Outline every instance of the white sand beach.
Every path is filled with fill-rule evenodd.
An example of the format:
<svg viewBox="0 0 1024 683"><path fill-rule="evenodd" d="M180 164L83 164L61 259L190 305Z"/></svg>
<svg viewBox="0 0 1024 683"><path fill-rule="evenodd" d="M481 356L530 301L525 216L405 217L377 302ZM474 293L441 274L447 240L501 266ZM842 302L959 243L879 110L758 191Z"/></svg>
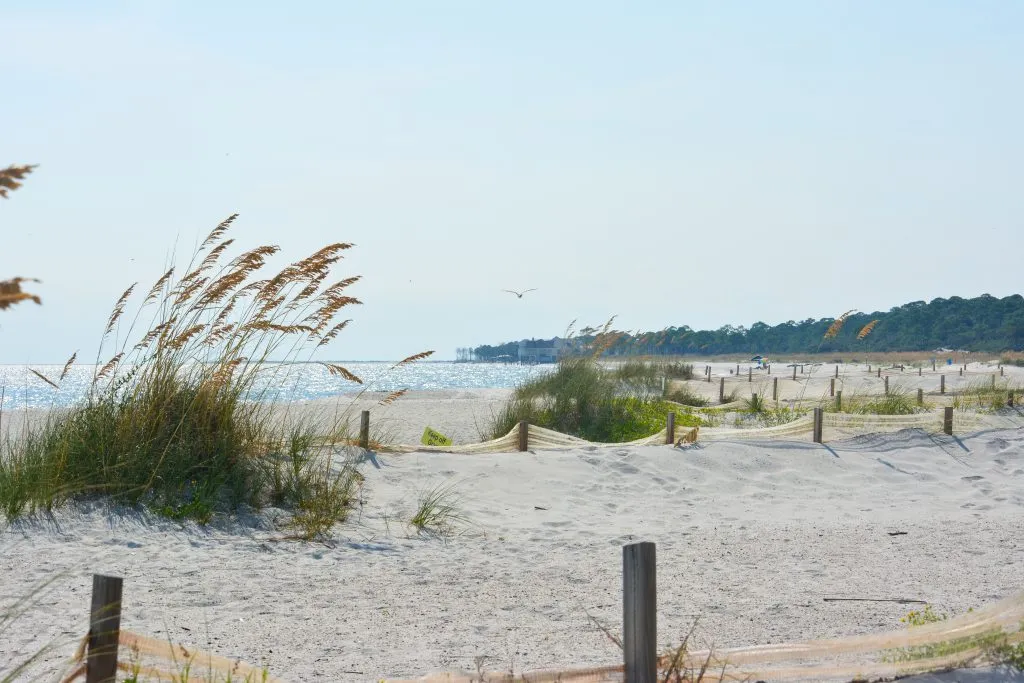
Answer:
<svg viewBox="0 0 1024 683"><path fill-rule="evenodd" d="M1024 430L1013 429L952 438L911 431L862 437L821 445L787 442L716 442L688 448L622 447L471 456L450 454L373 455L364 462L364 503L329 543L280 542L273 512L203 528L93 505L59 512L52 518L21 521L0 531L1 600L25 595L39 582L57 576L40 600L0 641L0 662L23 658L45 644L85 633L91 573L125 576L124 628L268 665L274 674L288 681L364 681L457 669L523 670L617 663L621 654L587 614L617 630L621 627L621 545L643 539L658 543L659 642L670 644L682 637L698 616L700 642L726 647L879 632L901 628L899 618L915 606L885 602L828 601L824 598L907 598L928 601L938 611L957 615L1024 590ZM436 486L452 486L464 519L449 538L415 533L407 523L422 492ZM68 655L74 644L64 641L57 652ZM418 415L446 427L424 408Z"/></svg>

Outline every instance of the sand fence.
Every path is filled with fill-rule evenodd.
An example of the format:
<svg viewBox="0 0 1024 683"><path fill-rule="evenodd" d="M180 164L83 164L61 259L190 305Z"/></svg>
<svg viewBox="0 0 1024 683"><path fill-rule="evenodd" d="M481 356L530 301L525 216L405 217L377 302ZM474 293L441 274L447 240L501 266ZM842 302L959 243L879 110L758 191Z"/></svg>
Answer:
<svg viewBox="0 0 1024 683"><path fill-rule="evenodd" d="M657 639L657 600L656 547L652 542L633 543L623 547L622 596L623 613L622 664L539 671L517 674L505 672L446 672L413 679L426 683L474 683L512 681L584 683L628 680L634 683L654 683L673 671L698 671L706 667L705 681L846 681L899 676L998 662L1008 649L1024 643L1024 592L956 618L893 632L828 640L698 651L659 653ZM201 651L153 639L121 629L122 578L94 575L89 632L76 655L76 668L64 681L84 680L88 683L109 683L120 670L162 681L208 681L213 673L230 680L277 681L258 668ZM860 598L823 598L914 603L919 601L883 596ZM186 662L197 675L183 680L181 673Z"/></svg>

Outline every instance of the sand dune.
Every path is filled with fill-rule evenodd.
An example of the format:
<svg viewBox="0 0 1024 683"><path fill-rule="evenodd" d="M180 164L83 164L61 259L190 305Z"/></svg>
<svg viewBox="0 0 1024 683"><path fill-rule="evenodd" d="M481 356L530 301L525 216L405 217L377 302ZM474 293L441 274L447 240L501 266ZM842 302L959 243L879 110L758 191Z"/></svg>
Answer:
<svg viewBox="0 0 1024 683"><path fill-rule="evenodd" d="M437 670L472 669L480 656L489 668L521 670L616 662L619 652L589 620L588 613L617 630L620 624L620 545L640 539L659 543L659 639L666 644L678 639L698 615L703 637L722 647L867 633L895 629L908 606L889 603L825 602L824 597L906 597L930 601L941 611L959 613L1021 591L1024 555L1020 526L1024 505L1024 429L984 433L955 440L911 431L820 445L790 443L711 443L690 448L648 447L474 456L442 454L376 455L365 461L365 502L329 545L273 541L275 511L206 529L183 527L147 515L95 507L64 511L50 519L21 522L0 532L0 566L4 599L23 594L54 572L63 572L42 601L0 643L0 662L23 656L53 639L84 632L91 572L114 573L126 577L124 626L142 633L181 641L252 662L266 661L286 680L358 680L416 676ZM438 485L454 485L465 521L450 538L414 534L406 523L421 492Z"/></svg>

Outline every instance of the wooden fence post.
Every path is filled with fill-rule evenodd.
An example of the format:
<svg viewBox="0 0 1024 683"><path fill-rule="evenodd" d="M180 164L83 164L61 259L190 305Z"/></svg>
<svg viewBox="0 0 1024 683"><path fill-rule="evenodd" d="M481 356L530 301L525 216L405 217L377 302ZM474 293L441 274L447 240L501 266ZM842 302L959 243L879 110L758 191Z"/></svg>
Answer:
<svg viewBox="0 0 1024 683"><path fill-rule="evenodd" d="M766 365L767 373L769 375L771 375L771 365L770 363Z"/></svg>
<svg viewBox="0 0 1024 683"><path fill-rule="evenodd" d="M748 368L748 383L752 382L752 368Z"/></svg>
<svg viewBox="0 0 1024 683"><path fill-rule="evenodd" d="M740 370L740 365L741 364L737 363L736 368L736 374L738 377Z"/></svg>
<svg viewBox="0 0 1024 683"><path fill-rule="evenodd" d="M935 359L932 359L932 370L933 372L936 371L936 363Z"/></svg>
<svg viewBox="0 0 1024 683"><path fill-rule="evenodd" d="M719 399L719 403L725 403L725 380L724 376L720 378Z"/></svg>
<svg viewBox="0 0 1024 683"><path fill-rule="evenodd" d="M813 433L813 439L814 443L822 443L823 435L823 409L819 407L814 408L813 418L814 420Z"/></svg>
<svg viewBox="0 0 1024 683"><path fill-rule="evenodd" d="M961 367L959 371L959 374L962 378L963 374L963 368Z"/></svg>
<svg viewBox="0 0 1024 683"><path fill-rule="evenodd" d="M834 397L835 395L835 378L831 378L830 381L830 396Z"/></svg>
<svg viewBox="0 0 1024 683"><path fill-rule="evenodd" d="M777 376L773 378L773 400L778 401L778 378Z"/></svg>
<svg viewBox="0 0 1024 683"><path fill-rule="evenodd" d="M369 444L370 410L362 410L360 418L359 447L368 450Z"/></svg>
<svg viewBox="0 0 1024 683"><path fill-rule="evenodd" d="M656 545L650 542L643 542L623 546L623 641L625 681L629 683L657 683L657 632Z"/></svg>
<svg viewBox="0 0 1024 683"><path fill-rule="evenodd" d="M1001 365L1000 367L1000 377L1005 376L1004 371L1004 369Z"/></svg>
<svg viewBox="0 0 1024 683"><path fill-rule="evenodd" d="M525 452L528 450L529 422L524 420L519 422L518 427L518 450L521 452Z"/></svg>
<svg viewBox="0 0 1024 683"><path fill-rule="evenodd" d="M881 376L881 367L877 368L877 375L876 375L879 379Z"/></svg>
<svg viewBox="0 0 1024 683"><path fill-rule="evenodd" d="M676 414L674 411L667 414L666 429L666 444L671 445L675 442L674 436L675 434L675 422Z"/></svg>
<svg viewBox="0 0 1024 683"><path fill-rule="evenodd" d="M123 582L122 577L117 577L94 574L91 601L90 622L86 660L86 683L114 683L117 673L117 664Z"/></svg>
<svg viewBox="0 0 1024 683"><path fill-rule="evenodd" d="M922 368L919 367L918 370L919 368L919 377L922 376Z"/></svg>
<svg viewBox="0 0 1024 683"><path fill-rule="evenodd" d="M918 405L923 405L923 390L922 388L918 388L917 393L917 401Z"/></svg>
<svg viewBox="0 0 1024 683"><path fill-rule="evenodd" d="M884 377L884 391L885 395L889 395L889 376Z"/></svg>
<svg viewBox="0 0 1024 683"><path fill-rule="evenodd" d="M839 367L838 364L835 368L835 373L834 377L837 378L839 377Z"/></svg>
<svg viewBox="0 0 1024 683"><path fill-rule="evenodd" d="M793 380L796 381L797 367L795 364L793 367Z"/></svg>
<svg viewBox="0 0 1024 683"><path fill-rule="evenodd" d="M836 392L835 400L837 413L842 410L842 389Z"/></svg>
<svg viewBox="0 0 1024 683"><path fill-rule="evenodd" d="M941 375L940 378L940 394L945 394L945 375Z"/></svg>
<svg viewBox="0 0 1024 683"><path fill-rule="evenodd" d="M1013 409L1014 405L1014 391L1009 389L1007 399L1007 406Z"/></svg>
<svg viewBox="0 0 1024 683"><path fill-rule="evenodd" d="M943 430L946 435L953 435L953 413L954 409L951 407L945 407L944 409Z"/></svg>

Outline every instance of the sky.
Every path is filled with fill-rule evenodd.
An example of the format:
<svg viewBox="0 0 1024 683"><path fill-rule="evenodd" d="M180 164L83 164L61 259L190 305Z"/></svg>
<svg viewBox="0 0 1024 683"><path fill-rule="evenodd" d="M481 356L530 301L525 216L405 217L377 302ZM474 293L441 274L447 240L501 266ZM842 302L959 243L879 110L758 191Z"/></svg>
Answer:
<svg viewBox="0 0 1024 683"><path fill-rule="evenodd" d="M113 301L136 279L146 287L229 214L240 213L232 233L241 247L275 243L289 262L337 240L356 244L335 273L364 277L351 291L365 303L351 310L352 324L320 356L348 360L394 359L431 348L439 359L454 358L456 347L562 334L571 321L597 325L615 314L618 329L703 328L834 316L852 307L867 312L937 297L1014 294L1024 290L1024 191L1024 3L975 1L685 2L372 2L72 2L0 2L0 164L39 164L22 188L0 203L0 277L35 276L44 306L22 305L0 316L0 363L58 363L75 351L94 353ZM521 300L500 290L538 288Z"/></svg>

